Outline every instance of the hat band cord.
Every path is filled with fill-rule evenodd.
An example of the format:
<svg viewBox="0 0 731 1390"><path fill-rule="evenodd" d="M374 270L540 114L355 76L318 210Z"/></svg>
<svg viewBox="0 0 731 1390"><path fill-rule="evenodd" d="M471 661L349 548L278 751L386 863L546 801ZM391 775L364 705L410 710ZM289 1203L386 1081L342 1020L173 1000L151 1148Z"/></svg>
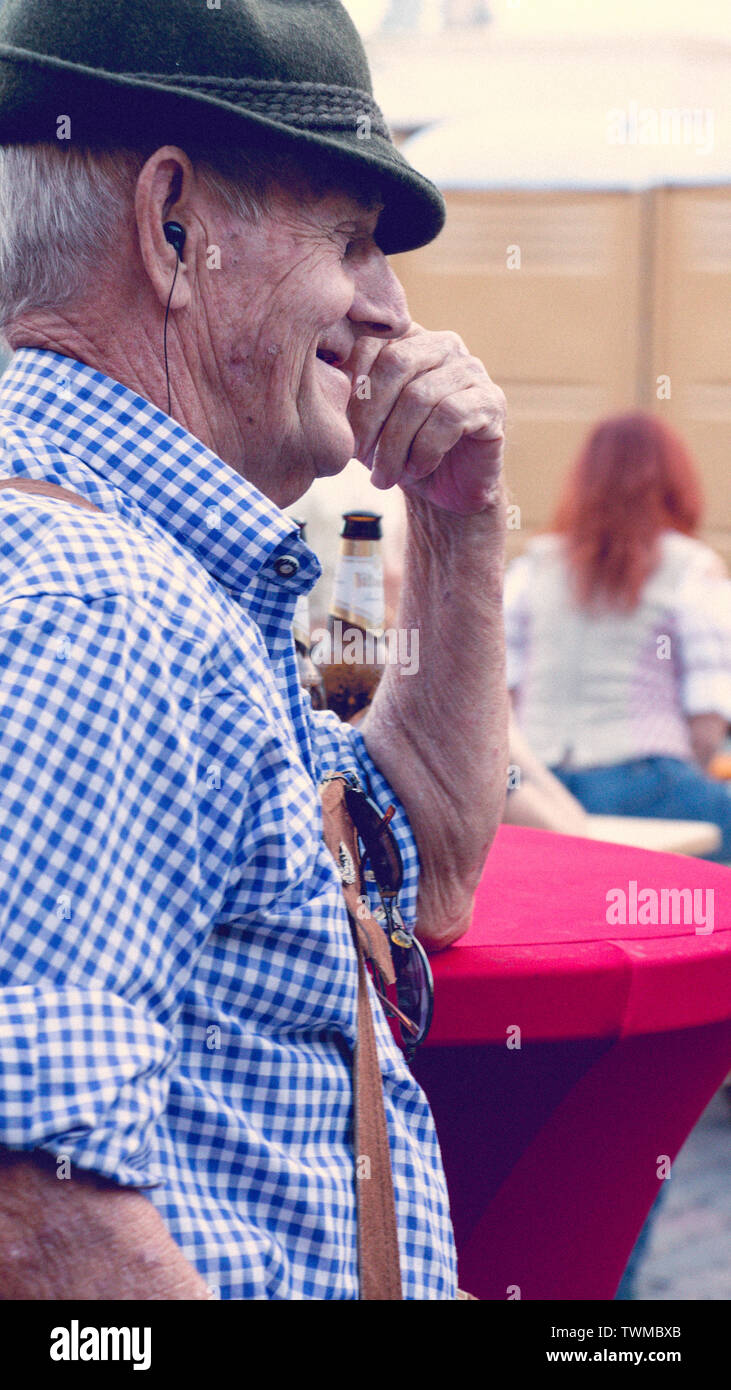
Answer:
<svg viewBox="0 0 731 1390"><path fill-rule="evenodd" d="M380 108L369 93L355 88L308 82L299 83L274 80L222 78L183 74L139 73L121 73L115 75L176 88L189 89L243 105L247 111L306 128L339 128L348 131L367 115L373 132L390 141L390 133Z"/></svg>

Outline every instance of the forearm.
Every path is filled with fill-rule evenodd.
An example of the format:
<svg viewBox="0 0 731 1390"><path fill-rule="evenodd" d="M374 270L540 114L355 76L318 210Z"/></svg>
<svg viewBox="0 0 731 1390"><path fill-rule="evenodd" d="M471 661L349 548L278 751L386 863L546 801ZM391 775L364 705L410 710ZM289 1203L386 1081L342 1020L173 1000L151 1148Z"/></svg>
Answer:
<svg viewBox="0 0 731 1390"><path fill-rule="evenodd" d="M715 755L722 747L726 737L727 729L727 723L724 716L710 712L689 717L688 721L691 743L695 759L701 767L705 769Z"/></svg>
<svg viewBox="0 0 731 1390"><path fill-rule="evenodd" d="M68 1180L57 1178L54 1160L44 1153L24 1154L0 1150L0 1298L7 1300L205 1300L209 1295L204 1281L172 1239L155 1209L143 1195L77 1169Z"/></svg>
<svg viewBox="0 0 731 1390"><path fill-rule="evenodd" d="M557 791L544 785L527 781L507 796L503 820L508 824L546 830L554 833L578 836L588 836L589 817L580 804L557 783Z"/></svg>
<svg viewBox="0 0 731 1390"><path fill-rule="evenodd" d="M508 823L545 829L559 833L582 836L588 833L588 816L581 804L537 758L523 736L514 718L510 718L509 728L509 761L512 768L517 768L520 780L515 790L507 797L503 819Z"/></svg>
<svg viewBox="0 0 731 1390"><path fill-rule="evenodd" d="M397 665L387 666L362 731L370 754L405 806L419 849L421 868L418 905L418 934L431 947L447 946L469 926L474 892L503 811L508 753L502 598L504 558L505 506L503 494L492 508L465 517L447 513L407 494L409 529L398 626L419 632L419 665L416 674L405 674Z"/></svg>

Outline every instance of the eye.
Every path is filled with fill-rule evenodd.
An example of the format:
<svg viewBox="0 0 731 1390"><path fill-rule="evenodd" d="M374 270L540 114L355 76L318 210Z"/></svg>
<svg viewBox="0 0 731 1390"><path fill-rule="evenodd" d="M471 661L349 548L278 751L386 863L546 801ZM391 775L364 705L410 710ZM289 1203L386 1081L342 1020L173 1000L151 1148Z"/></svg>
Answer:
<svg viewBox="0 0 731 1390"><path fill-rule="evenodd" d="M341 264L359 258L366 258L375 247L373 234L367 229L362 229L342 227L338 229L339 255Z"/></svg>

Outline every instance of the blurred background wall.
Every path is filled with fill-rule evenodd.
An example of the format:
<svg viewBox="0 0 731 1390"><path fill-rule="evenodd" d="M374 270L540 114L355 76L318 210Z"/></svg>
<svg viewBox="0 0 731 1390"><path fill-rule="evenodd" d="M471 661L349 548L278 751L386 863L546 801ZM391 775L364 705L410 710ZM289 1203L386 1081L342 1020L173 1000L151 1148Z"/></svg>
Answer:
<svg viewBox="0 0 731 1390"><path fill-rule="evenodd" d="M542 0L361 0L347 4L366 41L377 95L394 132L415 165L444 189L448 207L447 229L431 247L394 259L415 319L430 327L456 329L506 392L509 410L507 468L514 505L508 552L513 556L549 518L560 482L591 425L602 415L638 406L655 411L682 432L695 454L704 480L707 508L703 536L731 561L731 354L729 350L731 314L731 9L724 0L698 0L692 6L675 0ZM354 464L338 479L317 484L302 505L309 515L311 540L326 565L325 600L340 509L350 504L385 510L387 538L397 542L403 525L400 498L371 490L363 469Z"/></svg>
<svg viewBox="0 0 731 1390"><path fill-rule="evenodd" d="M447 229L435 244L400 260L398 267L415 319L458 331L506 392L509 410L507 465L512 499L520 508L520 527L508 533L512 554L548 518L567 468L593 420L633 406L655 411L683 432L700 463L707 500L705 537L731 560L731 383L728 358L731 312L731 189L721 187L659 188L644 192L578 190L450 192ZM510 245L520 250L520 268L509 268Z"/></svg>

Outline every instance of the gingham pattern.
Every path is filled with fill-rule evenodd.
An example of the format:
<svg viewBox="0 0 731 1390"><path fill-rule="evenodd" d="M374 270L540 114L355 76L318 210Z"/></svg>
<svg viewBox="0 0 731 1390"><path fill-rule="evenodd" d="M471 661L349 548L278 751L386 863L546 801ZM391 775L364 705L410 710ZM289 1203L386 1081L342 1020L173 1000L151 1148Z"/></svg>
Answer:
<svg viewBox="0 0 731 1390"><path fill-rule="evenodd" d="M657 755L694 761L687 717L712 710L731 720L731 582L720 572L718 557L704 543L669 530L661 536L658 565L644 587L638 606L629 614L615 612L589 613L576 606L559 536L538 536L509 568L504 589L508 687L516 692L516 713L522 729L537 756L548 766L584 767L606 765Z"/></svg>
<svg viewBox="0 0 731 1390"><path fill-rule="evenodd" d="M322 839L317 783L326 771L354 765L383 804L394 796L367 756L362 736L329 714L314 714L297 681L291 626L295 597L312 586L320 568L285 515L159 410L96 371L51 353L22 349L0 383L1 474L44 478L88 496L106 515L8 489L0 492L0 703L2 1079L0 1085L0 1143L19 1149L43 1148L147 1193L179 1245L221 1299L351 1299L357 1297L350 1051L355 1039L357 969L337 876ZM438 1143L427 1104L380 1014L377 1029L393 1161L405 1298L450 1300L457 1292L454 1247ZM418 854L401 807L394 822L405 860L404 916L414 923ZM284 553L299 560L297 575L282 580L274 566Z"/></svg>

